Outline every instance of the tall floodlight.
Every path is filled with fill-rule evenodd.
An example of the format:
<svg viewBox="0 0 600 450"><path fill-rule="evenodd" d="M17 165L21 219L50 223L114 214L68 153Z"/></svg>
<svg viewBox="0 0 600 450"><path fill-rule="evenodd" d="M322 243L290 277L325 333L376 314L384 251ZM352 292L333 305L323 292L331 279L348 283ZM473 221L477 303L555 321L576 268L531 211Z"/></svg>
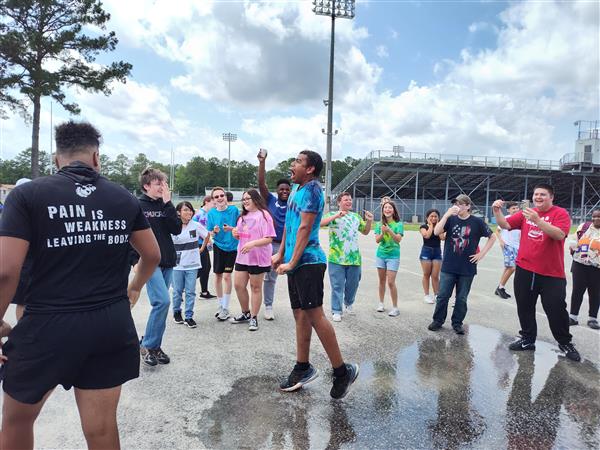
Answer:
<svg viewBox="0 0 600 450"><path fill-rule="evenodd" d="M318 15L327 16L331 18L331 32L330 55L329 80L329 87L327 104L328 110L327 130L326 167L326 207L328 211L331 199L332 163L332 146L333 94L334 64L335 22L335 18L342 18L351 19L355 17L355 0L313 0L313 12Z"/></svg>
<svg viewBox="0 0 600 450"><path fill-rule="evenodd" d="M235 142L237 139L237 134L229 133L223 133L223 140L228 142L228 191L231 191L231 180L230 176L231 160L231 142Z"/></svg>

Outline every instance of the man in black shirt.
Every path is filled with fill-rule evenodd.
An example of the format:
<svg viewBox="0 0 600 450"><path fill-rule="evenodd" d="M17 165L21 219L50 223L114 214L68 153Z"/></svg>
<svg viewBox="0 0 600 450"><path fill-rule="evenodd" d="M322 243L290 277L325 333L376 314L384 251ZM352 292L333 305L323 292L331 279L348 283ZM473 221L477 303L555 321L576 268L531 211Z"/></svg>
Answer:
<svg viewBox="0 0 600 450"><path fill-rule="evenodd" d="M456 289L456 302L451 319L454 332L460 335L464 334L463 321L467 312L467 300L473 279L477 272L477 263L483 259L495 242L495 237L486 223L481 219L471 215L471 200L467 195L461 194L456 198L456 202L444 215L434 228L435 235L439 236L445 233L446 235L443 260L441 269L439 293L436 298L436 305L432 322L427 328L432 331L438 331L446 320L448 303L454 289ZM487 237L488 239L483 249L479 252L479 242L482 237Z"/></svg>
<svg viewBox="0 0 600 450"><path fill-rule="evenodd" d="M22 265L29 250L32 261L31 279L25 293L26 313L12 331L4 321L0 322L0 337L9 336L3 347L4 383L1 448L33 448L33 425L46 399L59 383L69 390L73 385L85 437L89 448L119 448L116 413L122 383L139 376L138 340L130 309L139 297L143 285L153 272L160 259L158 245L136 199L124 189L99 175L99 133L91 124L68 122L56 127L56 165L60 169L55 175L37 179L14 189L7 199L5 211L0 221L0 317L4 317L8 305L16 290ZM137 271L128 287L128 248L130 242L141 256Z"/></svg>
<svg viewBox="0 0 600 450"><path fill-rule="evenodd" d="M180 235L182 228L182 223L171 201L171 194L166 181L166 175L158 169L148 168L140 174L140 185L144 193L138 198L144 214L149 222L160 248L161 254L160 263L147 283L147 293L152 307L140 348L142 362L150 366L169 363L170 359L163 351L161 346L170 304L169 287L172 280L173 268L176 264L177 257L171 235Z"/></svg>

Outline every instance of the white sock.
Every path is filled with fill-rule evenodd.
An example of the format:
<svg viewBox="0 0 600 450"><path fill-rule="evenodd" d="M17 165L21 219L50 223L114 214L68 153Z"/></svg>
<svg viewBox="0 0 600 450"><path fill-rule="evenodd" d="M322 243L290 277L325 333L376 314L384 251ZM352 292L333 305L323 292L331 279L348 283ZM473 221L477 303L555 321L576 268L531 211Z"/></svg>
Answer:
<svg viewBox="0 0 600 450"><path fill-rule="evenodd" d="M572 319L577 321L578 319L578 315L570 314L569 315L571 319L572 317Z"/></svg>
<svg viewBox="0 0 600 450"><path fill-rule="evenodd" d="M505 287L505 286L500 284L498 287L500 289L504 289Z"/></svg>
<svg viewBox="0 0 600 450"><path fill-rule="evenodd" d="M222 305L224 309L229 309L229 302L231 294L224 294L221 301L221 305Z"/></svg>

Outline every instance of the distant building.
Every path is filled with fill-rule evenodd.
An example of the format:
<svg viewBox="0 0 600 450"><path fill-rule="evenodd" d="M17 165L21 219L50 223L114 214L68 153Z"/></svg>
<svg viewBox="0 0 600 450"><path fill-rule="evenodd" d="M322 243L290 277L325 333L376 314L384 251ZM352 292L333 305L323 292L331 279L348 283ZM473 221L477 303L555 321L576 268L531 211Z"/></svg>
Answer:
<svg viewBox="0 0 600 450"><path fill-rule="evenodd" d="M11 191L15 188L15 184L0 184L0 200L3 204L5 202L6 198Z"/></svg>

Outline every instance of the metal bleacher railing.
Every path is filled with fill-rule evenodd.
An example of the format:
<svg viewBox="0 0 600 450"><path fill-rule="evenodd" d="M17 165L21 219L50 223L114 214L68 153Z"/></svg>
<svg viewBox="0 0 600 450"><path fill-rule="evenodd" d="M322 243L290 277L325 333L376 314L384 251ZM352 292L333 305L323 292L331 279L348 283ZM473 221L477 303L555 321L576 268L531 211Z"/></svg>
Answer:
<svg viewBox="0 0 600 450"><path fill-rule="evenodd" d="M406 152L398 152L391 150L373 150L334 188L333 193L334 195L344 190L349 186L376 163L381 161L400 162L407 164L417 164L442 166L446 165L485 168L526 169L537 170L560 170L561 166L560 161L519 158L515 158L450 154L432 153Z"/></svg>

